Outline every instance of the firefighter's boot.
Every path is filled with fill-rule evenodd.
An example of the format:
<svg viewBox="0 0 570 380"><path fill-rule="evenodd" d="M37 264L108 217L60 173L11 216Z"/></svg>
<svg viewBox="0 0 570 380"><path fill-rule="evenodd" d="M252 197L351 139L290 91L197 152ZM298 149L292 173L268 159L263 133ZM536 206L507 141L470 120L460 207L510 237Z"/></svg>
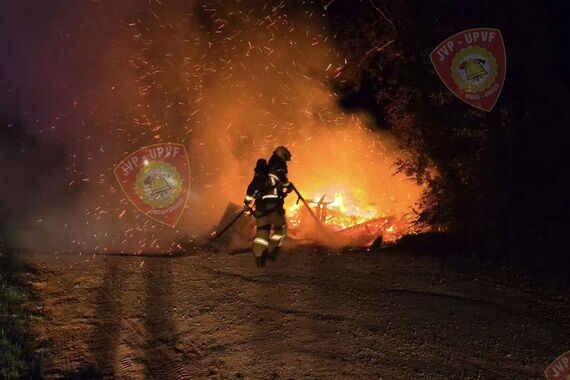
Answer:
<svg viewBox="0 0 570 380"><path fill-rule="evenodd" d="M253 242L253 246L252 250L255 258L256 264L260 268L265 266L265 260L266 258L265 253L268 248L270 244L269 237L271 225L265 216L259 218L256 220L257 226L257 230L256 235Z"/></svg>
<svg viewBox="0 0 570 380"><path fill-rule="evenodd" d="M269 241L269 245L267 251L267 255L268 259L273 261L277 258L281 245L282 245L287 234L287 227L284 213L275 213L271 215L273 217L272 220L274 227L274 232Z"/></svg>

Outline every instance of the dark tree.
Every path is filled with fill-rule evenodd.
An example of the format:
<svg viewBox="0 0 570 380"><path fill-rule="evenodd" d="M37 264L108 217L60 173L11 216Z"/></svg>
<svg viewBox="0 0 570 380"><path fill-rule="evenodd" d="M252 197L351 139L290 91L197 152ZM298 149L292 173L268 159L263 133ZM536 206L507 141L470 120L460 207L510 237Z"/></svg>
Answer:
<svg viewBox="0 0 570 380"><path fill-rule="evenodd" d="M429 185L422 199L418 222L444 232L467 250L478 253L487 260L515 265L532 272L555 273L562 278L568 278L568 266L561 265L570 256L567 242L569 198L564 182L567 170L564 158L570 147L566 102L568 98L568 79L562 54L568 45L569 35L563 24L562 15L567 14L568 6L559 2L523 1L515 3L504 1L419 1L409 2L372 0L358 2L337 0L328 7L337 42L350 59L337 85L342 94L345 107L366 107L377 117L377 127L391 129L411 154L398 163L398 169ZM496 107L489 113L472 108L453 96L439 79L429 60L429 53L437 44L449 36L465 29L486 26L500 28L505 39L508 66L505 86Z"/></svg>

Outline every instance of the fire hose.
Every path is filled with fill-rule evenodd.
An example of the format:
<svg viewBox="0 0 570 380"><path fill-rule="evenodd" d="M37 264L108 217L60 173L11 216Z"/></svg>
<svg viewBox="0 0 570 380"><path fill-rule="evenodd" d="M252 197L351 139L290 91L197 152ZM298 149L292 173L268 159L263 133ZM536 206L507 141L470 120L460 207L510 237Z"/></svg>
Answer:
<svg viewBox="0 0 570 380"><path fill-rule="evenodd" d="M224 234L240 217L246 213L247 209L242 209L232 220L231 222L218 233L214 234L216 235L210 239L210 243L214 241Z"/></svg>
<svg viewBox="0 0 570 380"><path fill-rule="evenodd" d="M321 222L314 213L310 207L307 202L298 190L292 183L291 186L293 190L296 194L298 198L296 204L301 200L306 207L312 217L317 223L320 227L323 227Z"/></svg>

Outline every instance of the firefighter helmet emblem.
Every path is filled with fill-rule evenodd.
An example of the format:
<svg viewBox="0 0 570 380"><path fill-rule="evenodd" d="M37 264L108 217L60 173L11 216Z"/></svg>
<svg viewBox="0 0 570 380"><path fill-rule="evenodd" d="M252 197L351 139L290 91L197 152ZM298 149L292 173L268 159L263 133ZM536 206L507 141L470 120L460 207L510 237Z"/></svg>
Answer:
<svg viewBox="0 0 570 380"><path fill-rule="evenodd" d="M491 87L495 80L497 75L497 63L495 58L487 49L477 46L472 46L461 49L452 61L451 73L454 83L464 91L472 93L482 92Z"/></svg>
<svg viewBox="0 0 570 380"><path fill-rule="evenodd" d="M499 97L504 83L506 72L506 56L504 44L501 33L498 29L486 28L477 28L468 30L455 34L438 45L430 54L430 58L435 69L440 78L452 93L468 104L485 111L491 111Z"/></svg>
<svg viewBox="0 0 570 380"><path fill-rule="evenodd" d="M190 188L190 169L187 152L183 144L165 143L144 147L129 155L118 164L114 171L120 186L127 197L135 207L149 217L161 223L174 227L180 219L188 200Z"/></svg>
<svg viewBox="0 0 570 380"><path fill-rule="evenodd" d="M139 172L136 179L136 192L144 203L154 208L160 208L168 206L175 202L179 196L182 188L182 183L180 174L174 166L164 161L155 161L144 165Z"/></svg>

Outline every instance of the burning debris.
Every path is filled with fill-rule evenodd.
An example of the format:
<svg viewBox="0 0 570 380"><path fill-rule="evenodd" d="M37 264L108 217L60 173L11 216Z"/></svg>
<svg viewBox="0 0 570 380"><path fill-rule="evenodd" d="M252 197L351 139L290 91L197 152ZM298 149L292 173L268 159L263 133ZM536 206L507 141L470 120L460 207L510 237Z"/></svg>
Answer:
<svg viewBox="0 0 570 380"><path fill-rule="evenodd" d="M372 243L378 236L382 236L384 241L395 241L408 232L411 221L398 220L396 216L386 216L369 204L360 206L352 201L345 201L346 196L341 193L334 193L334 201L326 201L326 194L309 201L315 215L320 222L330 230L335 232L338 240L344 245L351 245L366 246ZM311 232L314 223L308 215L309 211L296 203L289 207L289 220L291 235L302 238L308 236L306 229Z"/></svg>
<svg viewBox="0 0 570 380"><path fill-rule="evenodd" d="M320 243L337 246L341 245L348 246L368 247L372 250L377 250L383 242L394 242L403 236L411 232L412 222L410 214L399 219L395 216L384 216L373 207L363 208L345 203L343 194L336 193L334 201L326 202L326 195L321 196L318 200L305 200L306 203L301 203L301 197L291 206L287 210L288 233L295 245ZM246 244L255 231L255 222L251 219L240 218L244 215L244 210L237 205L230 203L212 236L212 241L216 240L229 230L233 237L227 237L226 243L232 242L237 245L242 245Z"/></svg>

